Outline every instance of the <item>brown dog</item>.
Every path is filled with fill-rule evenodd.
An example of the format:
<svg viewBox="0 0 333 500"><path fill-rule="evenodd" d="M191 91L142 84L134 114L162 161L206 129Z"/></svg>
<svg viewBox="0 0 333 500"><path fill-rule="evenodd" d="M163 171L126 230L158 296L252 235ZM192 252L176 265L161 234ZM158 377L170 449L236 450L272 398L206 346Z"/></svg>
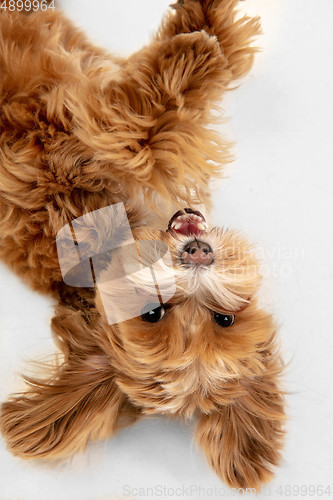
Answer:
<svg viewBox="0 0 333 500"><path fill-rule="evenodd" d="M37 12L24 15L16 11L0 13L0 128L0 254L2 259L35 289L51 294L60 302L51 325L64 360L43 380L29 380L29 390L1 405L1 430L11 451L19 456L54 458L66 456L84 448L88 440L108 437L120 427L144 415L160 414L199 418L196 436L213 468L231 487L257 487L272 477L272 466L278 464L283 437L284 405L278 379L283 367L276 349L275 326L271 316L257 307L256 292L259 282L257 263L247 242L233 231L208 227L197 206L209 207L209 181L229 159L228 145L205 126L212 121L210 110L232 83L250 69L254 49L249 45L259 29L258 19L236 18L236 0L180 0L166 18L152 43L125 61L94 47L60 12ZM58 259L56 235L86 213L85 223L75 227L76 245L91 255L100 255L93 285L73 286L71 279L80 279L82 268L75 268L69 279L65 277ZM120 226L102 210L119 203L124 205L141 265L138 274L126 272L132 257L116 248L106 253L105 245ZM160 257L158 241L171 257L157 272L158 294L149 269ZM126 319L118 311L124 306L133 313ZM110 321L109 309L122 321ZM168 224L164 214L177 211ZM66 245L63 239L58 246L59 256ZM141 298L146 306L138 313Z"/></svg>

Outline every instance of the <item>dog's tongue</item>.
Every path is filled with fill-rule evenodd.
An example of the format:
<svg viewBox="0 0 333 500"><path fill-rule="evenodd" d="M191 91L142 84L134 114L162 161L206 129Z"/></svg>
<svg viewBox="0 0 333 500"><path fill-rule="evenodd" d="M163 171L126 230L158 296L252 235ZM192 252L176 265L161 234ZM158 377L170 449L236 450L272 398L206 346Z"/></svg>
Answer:
<svg viewBox="0 0 333 500"><path fill-rule="evenodd" d="M198 234L203 232L203 230L200 230L195 222L191 221L183 223L181 225L176 231L178 234L188 235L193 234L198 235Z"/></svg>
<svg viewBox="0 0 333 500"><path fill-rule="evenodd" d="M168 226L168 231L175 234L181 234L186 236L193 235L197 236L202 234L206 230L207 226L205 219L199 211L195 211L189 208L186 208L177 212L176 212L170 220Z"/></svg>

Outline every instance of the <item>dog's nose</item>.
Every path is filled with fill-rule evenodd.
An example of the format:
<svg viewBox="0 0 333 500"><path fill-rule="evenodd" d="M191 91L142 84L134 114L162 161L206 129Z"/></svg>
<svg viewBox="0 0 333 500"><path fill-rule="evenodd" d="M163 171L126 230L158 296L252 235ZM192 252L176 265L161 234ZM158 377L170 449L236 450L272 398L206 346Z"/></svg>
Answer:
<svg viewBox="0 0 333 500"><path fill-rule="evenodd" d="M181 256L182 262L185 264L206 265L211 265L213 261L214 257L212 250L209 244L202 242L198 240L193 240L185 246Z"/></svg>

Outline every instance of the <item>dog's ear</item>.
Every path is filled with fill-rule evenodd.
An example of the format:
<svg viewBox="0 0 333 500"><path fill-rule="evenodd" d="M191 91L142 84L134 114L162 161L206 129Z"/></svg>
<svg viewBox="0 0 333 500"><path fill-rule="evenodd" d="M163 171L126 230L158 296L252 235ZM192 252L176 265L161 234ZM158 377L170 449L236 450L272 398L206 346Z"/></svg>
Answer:
<svg viewBox="0 0 333 500"><path fill-rule="evenodd" d="M208 415L202 415L199 421L196 435L198 442L203 449L208 461L216 472L231 488L260 488L262 484L272 479L274 467L278 465L281 459L281 451L285 432L284 427L285 418L283 396L276 382L276 374L268 373L261 378L241 381L238 388L239 395L231 404L222 406Z"/></svg>
<svg viewBox="0 0 333 500"><path fill-rule="evenodd" d="M257 308L256 304L252 304L242 312L231 327L222 331L220 337L220 350L228 376L219 395L220 403L212 413L200 417L196 436L209 462L220 477L230 486L235 488L260 487L262 483L272 479L273 469L280 461L284 435L285 412L284 397L280 379L284 366L279 354L275 331L275 326L271 316Z"/></svg>
<svg viewBox="0 0 333 500"><path fill-rule="evenodd" d="M14 395L0 407L0 429L8 445L9 450L16 455L26 458L36 457L50 459L62 458L84 449L89 439L102 439L114 433L118 427L134 422L140 415L140 410L129 403L127 396L120 392L115 380L115 373L110 359L103 349L103 341L108 347L110 342L106 335L103 339L98 325L99 317L93 310L89 318L89 312L74 310L72 304L68 307L59 305L52 321L52 328L56 341L64 356L63 362L49 366L48 372L43 374L43 378L26 378L28 389L24 394Z"/></svg>
<svg viewBox="0 0 333 500"><path fill-rule="evenodd" d="M8 402L2 403L0 417L0 429L7 442L9 450L16 455L26 458L37 457L43 457L51 459L65 457L84 449L89 439L102 439L112 434L116 430L120 413L127 399L119 390L114 380L110 364L102 363L98 356L94 356L87 360L78 358L61 366L49 380L39 380L27 379L30 388L24 395L12 397Z"/></svg>

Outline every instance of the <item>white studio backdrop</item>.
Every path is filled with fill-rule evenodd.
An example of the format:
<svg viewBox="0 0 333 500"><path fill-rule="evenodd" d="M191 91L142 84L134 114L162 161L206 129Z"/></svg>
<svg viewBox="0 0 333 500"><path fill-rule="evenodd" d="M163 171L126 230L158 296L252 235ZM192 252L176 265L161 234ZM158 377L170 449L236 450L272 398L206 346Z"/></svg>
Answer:
<svg viewBox="0 0 333 500"><path fill-rule="evenodd" d="M331 303L333 294L332 219L333 170L332 165L333 101L332 96L333 62L333 2L329 0L248 0L240 4L241 11L262 17L263 34L258 41L261 50L250 73L239 88L226 96L222 106L230 120L221 127L221 132L234 141L235 162L228 168L227 178L214 185L213 224L239 228L257 245L263 260L264 285L262 299L274 312L279 324L284 356L290 363L285 374L285 386L288 391L288 430L283 463L262 498L301 497L312 498L333 496L332 364L333 346ZM151 498L213 499L232 495L231 491L218 479L194 444L191 428L177 421L164 418L155 418L142 421L104 442L91 444L84 455L57 466L23 461L8 454L4 442L0 439L0 500L105 500ZM0 399L20 386L19 371L24 371L29 360L41 359L54 351L49 325L53 312L52 302L30 290L4 266L0 264ZM128 55L148 42L170 3L166 0L93 0L59 0L58 4L76 24L82 27L94 42L120 55Z"/></svg>

